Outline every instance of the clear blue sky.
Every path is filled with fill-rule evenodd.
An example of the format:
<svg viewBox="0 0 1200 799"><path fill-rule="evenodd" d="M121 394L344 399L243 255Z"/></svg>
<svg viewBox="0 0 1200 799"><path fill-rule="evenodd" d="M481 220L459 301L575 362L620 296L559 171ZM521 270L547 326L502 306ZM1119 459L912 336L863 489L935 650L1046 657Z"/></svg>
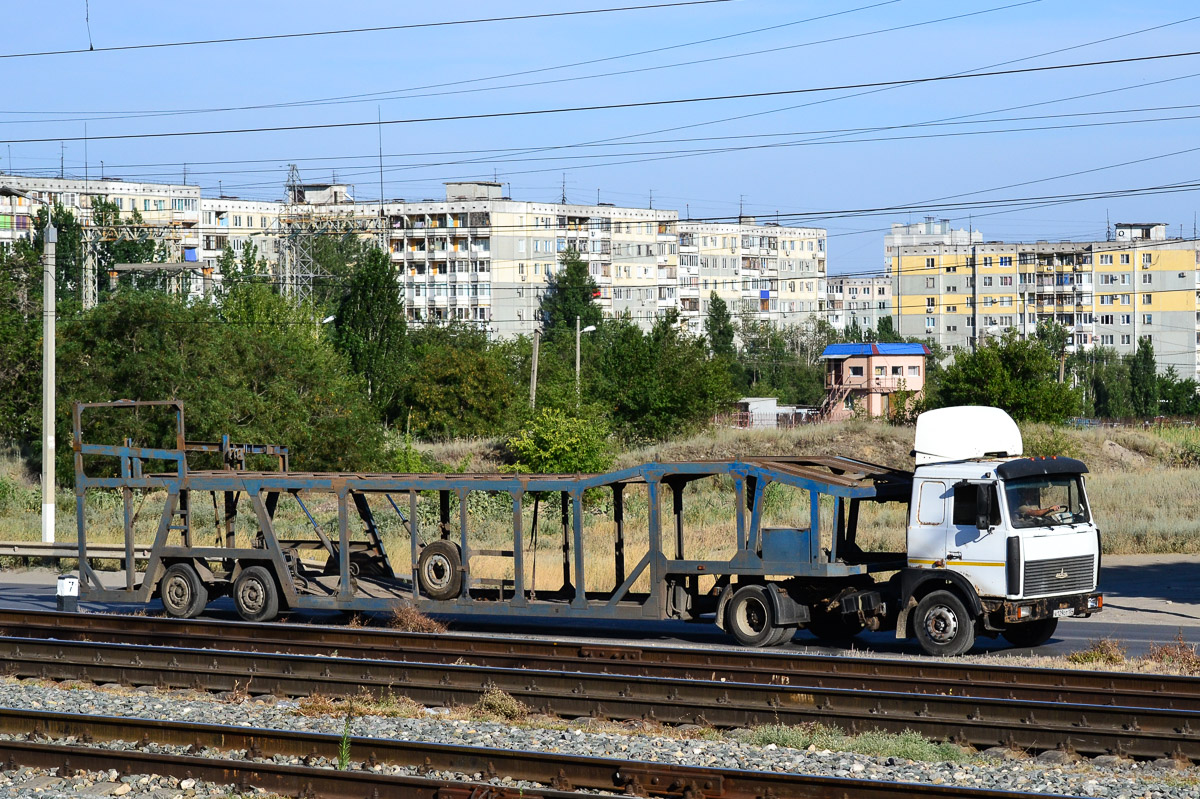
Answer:
<svg viewBox="0 0 1200 799"><path fill-rule="evenodd" d="M808 2L737 0L720 4L589 16L245 43L9 59L0 140L71 137L103 135L400 119L780 90L952 74L1028 58L1000 69L1196 50L1200 8L1190 2L1129 3L1083 0L933 2L929 0ZM866 93L849 91L556 115L382 126L387 198L441 197L443 179L498 176L519 199L557 200L565 177L568 200L645 206L670 207L700 218L748 212L764 216L904 205L957 195L955 202L1127 189L1195 179L1200 151L1010 188L999 188L1199 147L1196 130L1200 115L1200 56L1059 72L923 84ZM180 181L186 161L189 182L248 198L279 199L290 161L311 181L336 177L356 184L359 199L379 198L379 128L371 127L87 143L88 172L135 179ZM90 2L94 47L374 26L638 4L638 0L463 2L453 4L365 2ZM1106 221L1166 221L1189 236L1200 199L1192 192L1124 197L997 213L984 207L930 212L966 226L968 214L989 239L1103 238ZM83 0L17 5L7 12L3 54L89 47ZM882 228L925 214L900 212L878 216L827 218L831 272L862 272L883 266ZM58 174L60 144L0 142L0 165L17 173ZM972 115L975 120L1052 115L1073 116L847 134L827 131L909 125ZM1081 123L1090 127L848 143L844 140ZM367 101L223 111L211 109L293 103L368 94ZM84 174L84 143L66 144L65 171ZM675 151L803 142L803 146L762 147L680 156ZM683 143L677 139L778 133L786 136ZM538 149L614 139L620 147ZM685 47L673 46L770 27L775 28ZM681 62L759 52L770 52L676 67ZM1101 126L1094 123L1152 118L1155 122ZM1171 23L1162 29L1113 39L1123 33ZM142 112L204 111L140 117ZM943 19L903 30L875 31ZM495 75L543 70L506 79Z"/></svg>

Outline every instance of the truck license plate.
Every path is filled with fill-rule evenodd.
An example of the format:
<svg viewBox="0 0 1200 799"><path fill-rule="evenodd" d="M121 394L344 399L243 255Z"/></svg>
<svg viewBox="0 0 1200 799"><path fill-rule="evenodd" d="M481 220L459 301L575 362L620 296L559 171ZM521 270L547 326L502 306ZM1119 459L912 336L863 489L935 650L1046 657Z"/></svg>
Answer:
<svg viewBox="0 0 1200 799"><path fill-rule="evenodd" d="M1068 617L1075 615L1075 610L1072 608L1063 608L1061 609L1057 609L1053 611L1053 617L1057 618Z"/></svg>

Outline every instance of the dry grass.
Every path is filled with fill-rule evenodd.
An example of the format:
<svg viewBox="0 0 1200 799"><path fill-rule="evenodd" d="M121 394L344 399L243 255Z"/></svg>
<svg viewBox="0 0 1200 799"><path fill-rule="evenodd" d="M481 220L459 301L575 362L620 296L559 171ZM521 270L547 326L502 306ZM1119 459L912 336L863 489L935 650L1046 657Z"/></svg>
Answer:
<svg viewBox="0 0 1200 799"><path fill-rule="evenodd" d="M530 715L530 709L522 702L497 687L491 686L484 693L470 709L471 715L474 719L510 722L522 721Z"/></svg>
<svg viewBox="0 0 1200 799"><path fill-rule="evenodd" d="M1172 673L1180 673L1190 675L1200 674L1200 656L1197 652L1197 644L1190 644L1184 641L1182 630L1177 633L1176 639L1172 643L1151 646L1145 660L1159 665Z"/></svg>
<svg viewBox="0 0 1200 799"><path fill-rule="evenodd" d="M404 604L396 607L388 621L389 627L405 632L428 633L444 633L447 629L445 625L425 615L411 605Z"/></svg>
<svg viewBox="0 0 1200 799"><path fill-rule="evenodd" d="M1091 641L1087 649L1076 651L1066 656L1066 660L1071 664L1085 666L1091 666L1097 664L1112 665L1124 665L1126 661L1126 651L1124 646L1114 639L1107 637Z"/></svg>
<svg viewBox="0 0 1200 799"><path fill-rule="evenodd" d="M299 699L295 710L297 714L308 717L330 716L341 717L379 716L394 718L413 718L422 714L424 706L406 696L395 694L389 690L378 698L364 691L356 696L340 698L332 698L319 694L315 694Z"/></svg>

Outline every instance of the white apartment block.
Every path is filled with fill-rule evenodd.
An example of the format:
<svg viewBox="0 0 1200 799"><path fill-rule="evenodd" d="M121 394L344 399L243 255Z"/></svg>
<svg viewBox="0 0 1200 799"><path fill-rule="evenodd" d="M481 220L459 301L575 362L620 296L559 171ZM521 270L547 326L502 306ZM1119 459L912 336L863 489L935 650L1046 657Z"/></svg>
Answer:
<svg viewBox="0 0 1200 799"><path fill-rule="evenodd" d="M18 238L28 238L31 234L31 221L42 204L60 205L72 211L84 225L90 224L94 197L106 198L115 203L124 216L135 210L141 214L144 224L157 228L156 234L177 251L180 260L197 260L200 242L197 229L200 221L201 190L199 186L134 182L111 178L85 180L73 178L36 177L0 174L0 245Z"/></svg>
<svg viewBox="0 0 1200 799"><path fill-rule="evenodd" d="M882 274L877 276L855 277L844 277L832 276L827 279L826 319L835 330L842 332L856 324L865 333L876 329L881 318L892 316L892 278L888 275Z"/></svg>
<svg viewBox="0 0 1200 799"><path fill-rule="evenodd" d="M701 333L709 308L711 292L715 291L735 317L781 326L804 323L820 316L825 305L826 233L825 229L790 227L769 223L758 225L753 217L742 217L738 223L679 222L679 290L681 294L681 313L694 333Z"/></svg>

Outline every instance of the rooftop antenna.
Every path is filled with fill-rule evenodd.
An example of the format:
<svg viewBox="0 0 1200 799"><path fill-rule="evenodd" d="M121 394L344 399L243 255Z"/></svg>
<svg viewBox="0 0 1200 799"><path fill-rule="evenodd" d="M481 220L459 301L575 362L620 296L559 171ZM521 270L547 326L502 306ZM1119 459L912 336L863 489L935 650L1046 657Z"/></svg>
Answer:
<svg viewBox="0 0 1200 799"><path fill-rule="evenodd" d="M60 142L60 179L64 177L65 144L65 142Z"/></svg>
<svg viewBox="0 0 1200 799"><path fill-rule="evenodd" d="M686 218L690 220L690 203L685 203L685 212Z"/></svg>
<svg viewBox="0 0 1200 799"><path fill-rule="evenodd" d="M219 197L224 197L223 190L222 180L218 179L218 193Z"/></svg>
<svg viewBox="0 0 1200 799"><path fill-rule="evenodd" d="M84 121L84 153L85 157L84 161L85 181L85 194L86 192L89 179L88 170L88 142L87 123Z"/></svg>
<svg viewBox="0 0 1200 799"><path fill-rule="evenodd" d="M103 180L105 179L104 162L103 160L100 161L101 171L101 179Z"/></svg>
<svg viewBox="0 0 1200 799"><path fill-rule="evenodd" d="M565 179L565 171L562 175L562 186L561 193L560 204L565 205L567 204L566 188Z"/></svg>
<svg viewBox="0 0 1200 799"><path fill-rule="evenodd" d="M182 170L182 185L187 185L187 165L185 161Z"/></svg>
<svg viewBox="0 0 1200 799"><path fill-rule="evenodd" d="M596 200L596 204L599 205L601 200L600 199L600 189L598 186L596 192L597 196Z"/></svg>
<svg viewBox="0 0 1200 799"><path fill-rule="evenodd" d="M739 197L739 222L744 213L744 195L740 194Z"/></svg>
<svg viewBox="0 0 1200 799"><path fill-rule="evenodd" d="M653 210L653 189L649 189L649 208Z"/></svg>
<svg viewBox="0 0 1200 799"><path fill-rule="evenodd" d="M1112 239L1111 227L1108 209L1106 209L1106 241L1111 241Z"/></svg>

